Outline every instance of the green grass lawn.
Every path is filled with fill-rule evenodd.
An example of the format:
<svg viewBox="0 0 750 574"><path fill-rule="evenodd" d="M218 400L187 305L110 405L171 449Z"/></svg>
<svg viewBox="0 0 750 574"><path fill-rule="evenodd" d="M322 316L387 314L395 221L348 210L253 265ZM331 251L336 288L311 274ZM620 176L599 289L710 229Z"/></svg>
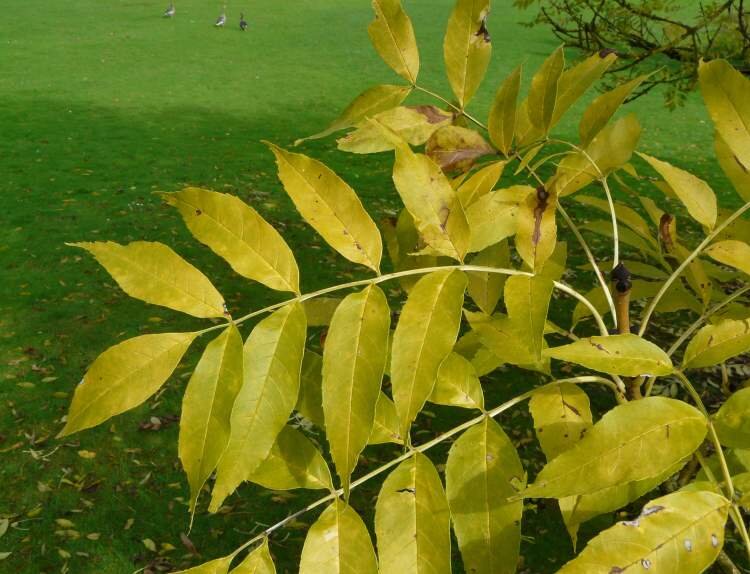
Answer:
<svg viewBox="0 0 750 574"><path fill-rule="evenodd" d="M143 332L197 328L200 322L126 298L96 262L64 242L111 239L120 242L142 239L164 241L207 273L224 294L232 312L242 312L267 305L280 297L236 277L225 263L188 237L175 211L162 205L154 191L175 191L187 183L235 193L256 207L298 251L304 292L359 274L310 231L293 209L277 181L272 156L259 141L266 138L285 146L324 127L352 98L369 85L396 80L370 47L365 29L372 16L367 0L256 0L245 4L229 2L227 29L212 27L222 5L201 0L178 0L175 19L160 18L166 3L138 0L71 0L67 2L15 1L0 22L2 57L0 80L0 270L0 517L9 517L15 525L0 541L0 552L13 551L0 565L0 572L128 573L150 564L153 570L200 562L179 537L188 530L187 485L177 459L177 417L181 393L196 357L194 352L159 395L131 413L64 441L55 440L74 388L93 358L113 343ZM699 98L691 96L686 107L671 115L655 93L633 105L645 128L642 148L712 181L729 198L729 191L712 158L711 129ZM249 485L229 501L231 510L215 516L205 514L205 499L189 537L204 559L221 555L310 499L308 495L268 493ZM472 109L484 118L497 83L521 61L533 70L557 43L547 30L520 27L521 15L505 0L496 2L489 24L495 47L489 77ZM389 177L390 153L371 158L340 154L329 140L303 145L302 151L326 161L357 189L375 219L393 213L398 204ZM448 95L442 62L442 35L452 2L448 0L405 0L420 42L423 84ZM524 548L528 572L553 572L571 552L553 508L541 506L527 511ZM309 515L271 540L280 572L293 572ZM528 432L526 414L503 419L519 439ZM514 379L495 390L493 400L510 394L521 384ZM374 487L355 496L354 503L366 508L376 491ZM575 109L558 133L575 137ZM394 452L386 447L364 462L366 467ZM238 29L239 12L243 10L251 26L245 34ZM139 428L155 417L164 423L159 431Z"/></svg>

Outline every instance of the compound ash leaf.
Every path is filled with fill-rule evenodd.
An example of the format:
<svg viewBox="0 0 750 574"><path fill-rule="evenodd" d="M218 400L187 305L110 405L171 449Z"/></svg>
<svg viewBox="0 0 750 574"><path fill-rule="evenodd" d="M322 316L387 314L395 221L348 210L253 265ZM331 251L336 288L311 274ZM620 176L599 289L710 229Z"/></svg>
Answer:
<svg viewBox="0 0 750 574"><path fill-rule="evenodd" d="M435 131L442 127L450 124L453 119L453 114L430 105L419 106L401 106L380 113L374 116L374 120L387 127L397 134L408 143L416 146L425 144ZM369 121L364 120L357 125L357 129L337 140L338 148L343 151L361 154L377 153L394 149L394 144L385 136L380 128Z"/></svg>
<svg viewBox="0 0 750 574"><path fill-rule="evenodd" d="M687 346L683 359L683 369L707 367L720 364L729 359L750 351L750 319L739 320L725 319L718 323L705 326L699 330Z"/></svg>
<svg viewBox="0 0 750 574"><path fill-rule="evenodd" d="M300 382L300 373L306 334L306 319L301 304L291 302L257 324L245 342L243 356L245 368L242 384L231 413L231 432L227 446L219 462L216 479L209 508L210 512L216 512L224 500L244 481L248 479L268 455L297 402Z"/></svg>
<svg viewBox="0 0 750 574"><path fill-rule="evenodd" d="M638 88L644 80L648 78L649 73L635 78L599 96L587 107L582 116L579 125L580 144L585 148L593 139L607 124L611 118L632 92Z"/></svg>
<svg viewBox="0 0 750 574"><path fill-rule="evenodd" d="M386 479L381 488L375 508L375 527L379 558L380 574L403 574L407 572L433 572L437 574L449 573L451 568L450 514L444 490L437 471L432 463L424 454L418 452L400 464Z"/></svg>
<svg viewBox="0 0 750 574"><path fill-rule="evenodd" d="M467 272L468 278L467 291L471 298L484 313L490 315L494 312L501 297L507 276L499 273L481 272ZM509 268L511 263L510 258L510 252L507 242L501 241L482 250L471 261L472 265L494 268Z"/></svg>
<svg viewBox="0 0 750 574"><path fill-rule="evenodd" d="M246 557L238 566L231 570L230 574L276 574L276 569L269 550L268 539L264 538L262 544L246 556Z"/></svg>
<svg viewBox="0 0 750 574"><path fill-rule="evenodd" d="M639 152L638 155L652 166L665 180L669 187L685 206L692 217L710 230L715 226L717 215L717 202L715 194L706 182L684 170L645 154Z"/></svg>
<svg viewBox="0 0 750 574"><path fill-rule="evenodd" d="M216 559L192 568L175 573L177 574L227 574L228 571L234 556L230 555L222 558Z"/></svg>
<svg viewBox="0 0 750 574"><path fill-rule="evenodd" d="M269 454L257 468L248 476L248 480L271 490L287 490L300 488L311 489L332 489L333 485L329 469L322 455L312 442L300 431L290 426L285 426L279 434Z"/></svg>
<svg viewBox="0 0 750 574"><path fill-rule="evenodd" d="M395 331L390 372L394 399L400 422L400 435L406 439L411 424L431 394L442 362L451 352L457 336L461 320L461 312L467 280L464 273L456 269L434 272L421 278L413 287L405 304Z"/></svg>
<svg viewBox="0 0 750 574"><path fill-rule="evenodd" d="M446 465L446 491L455 531L466 572L481 574L512 574L516 572L519 557L523 500L506 501L525 486L526 475L518 455L511 441L499 425L492 418L488 418L463 433L450 449Z"/></svg>
<svg viewBox="0 0 750 574"><path fill-rule="evenodd" d="M440 366L437 379L429 401L438 404L484 410L484 396L480 381L472 364L466 358L452 351Z"/></svg>
<svg viewBox="0 0 750 574"><path fill-rule="evenodd" d="M68 244L85 250L91 253L128 295L146 302L166 307L201 318L216 318L225 316L224 299L203 273L183 259L168 246L157 242L138 241L123 245L109 242L85 242Z"/></svg>
<svg viewBox="0 0 750 574"><path fill-rule="evenodd" d="M299 270L292 251L276 229L262 218L254 209L235 196L192 187L188 187L178 193L162 194L166 201L178 209L193 236L227 261L238 274L257 281L273 289L299 293Z"/></svg>
<svg viewBox="0 0 750 574"><path fill-rule="evenodd" d="M305 141L323 138L338 131L352 127L367 118L396 107L400 105L412 91L412 86L392 85L384 84L369 88L359 95L355 99L327 129L314 135L296 140L294 146L298 145Z"/></svg>
<svg viewBox="0 0 750 574"><path fill-rule="evenodd" d="M434 254L439 254L463 261L471 241L469 228L465 213L458 196L440 167L430 158L422 154L414 153L408 145L392 131L380 124L375 123L394 144L396 160L393 169L393 182L407 210L413 217L413 222L421 237Z"/></svg>
<svg viewBox="0 0 750 574"><path fill-rule="evenodd" d="M434 132L427 142L425 149L426 155L435 161L444 172L467 171L473 166L476 160L484 156L493 154L496 152L477 131L459 126L445 126Z"/></svg>
<svg viewBox="0 0 750 574"><path fill-rule="evenodd" d="M488 129L491 141L507 158L510 154L515 134L517 117L517 102L521 79L522 66L518 66L503 82L496 92L490 112L488 123Z"/></svg>
<svg viewBox="0 0 750 574"><path fill-rule="evenodd" d="M732 151L726 142L717 130L715 136L714 145L716 157L720 166L733 185L738 194L745 202L750 201L750 169L741 163L737 156Z"/></svg>
<svg viewBox="0 0 750 574"><path fill-rule="evenodd" d="M639 516L632 520L620 522L592 539L578 557L569 562L560 570L559 574L623 574L630 571L677 572L681 574L701 574L717 559L723 545L724 529L731 503L722 496L708 491L679 491L654 500L646 504Z"/></svg>
<svg viewBox="0 0 750 574"><path fill-rule="evenodd" d="M559 82L565 65L563 46L560 46L546 59L533 77L529 91L526 110L531 124L546 136L551 126L559 91Z"/></svg>
<svg viewBox="0 0 750 574"><path fill-rule="evenodd" d="M559 79L557 90L557 96L551 122L551 127L556 125L562 117L583 95L614 63L618 59L615 52L604 53L596 53L583 60L568 70L563 71Z"/></svg>
<svg viewBox="0 0 750 574"><path fill-rule="evenodd" d="M750 447L750 388L744 388L732 394L713 417L713 423L721 443L735 449L746 449Z"/></svg>
<svg viewBox="0 0 750 574"><path fill-rule="evenodd" d="M531 397L529 407L533 420L537 438L548 461L553 459L583 438L593 425L593 420L588 395L576 385L571 383L566 383L542 388Z"/></svg>
<svg viewBox="0 0 750 574"><path fill-rule="evenodd" d="M338 498L326 508L316 522L310 528L303 546L299 574L378 574L378 567L374 549L366 526L354 509Z"/></svg>
<svg viewBox="0 0 750 574"><path fill-rule="evenodd" d="M517 227L515 243L518 253L526 264L534 271L539 271L555 250L557 239L556 213L557 199L556 193L541 186L529 193L519 206Z"/></svg>
<svg viewBox="0 0 750 574"><path fill-rule="evenodd" d="M490 8L490 0L457 0L449 20L443 44L444 58L448 80L461 108L465 107L475 94L485 75L492 51L491 39L486 23Z"/></svg>
<svg viewBox="0 0 750 574"><path fill-rule="evenodd" d="M242 383L243 372L242 339L237 327L233 324L208 344L191 377L183 397L179 439L179 457L187 475L191 490L190 509L193 513L201 489L216 467L228 442L230 433L230 416L235 399Z"/></svg>
<svg viewBox="0 0 750 574"><path fill-rule="evenodd" d="M460 185L457 189L457 194L462 205L465 209L478 200L490 193L499 180L507 162L503 161L497 161L483 167Z"/></svg>
<svg viewBox="0 0 750 574"><path fill-rule="evenodd" d="M734 240L725 240L710 245L704 252L717 261L724 264L735 268L750 276L750 245L742 241Z"/></svg>
<svg viewBox="0 0 750 574"><path fill-rule="evenodd" d="M750 81L734 68L726 60L719 59L706 63L701 63L699 67L699 81L704 100L717 131L742 166L750 170L750 101L747 96L750 86Z"/></svg>
<svg viewBox="0 0 750 574"><path fill-rule="evenodd" d="M674 369L671 360L663 350L654 344L634 334L619 334L610 336L596 336L582 339L567 345L546 349L541 353L545 356L564 361L578 364L591 369L610 374L626 376L638 376L645 375L662 376L671 374Z"/></svg>
<svg viewBox="0 0 750 574"><path fill-rule="evenodd" d="M305 155L289 152L273 144L266 142L275 156L278 167L278 175L287 193L304 219L321 235L326 242L343 256L352 262L362 264L378 272L382 253L382 241L378 228L364 208L355 191L334 172L322 163Z"/></svg>
<svg viewBox="0 0 750 574"><path fill-rule="evenodd" d="M381 391L376 407L375 418L371 435L368 440L368 444L381 444L390 442L400 444L404 442L399 430L399 420L395 405L391 399Z"/></svg>
<svg viewBox="0 0 750 574"><path fill-rule="evenodd" d="M688 458L702 444L707 432L707 421L704 415L692 406L678 400L653 396L621 405L609 411L586 434L583 438L549 462L541 471L534 482L520 496L524 498L558 498L589 494L606 488L656 477Z"/></svg>
<svg viewBox="0 0 750 574"><path fill-rule="evenodd" d="M76 388L64 428L58 436L63 437L87 428L95 426L114 416L137 406L154 394L170 376L198 333L163 333L138 336L120 343L103 352L89 368L80 384Z"/></svg>
<svg viewBox="0 0 750 574"><path fill-rule="evenodd" d="M581 189L596 180L607 175L624 166L629 162L640 138L641 127L635 115L631 114L605 126L591 141L583 152L576 152L564 158L559 164L555 175L547 187L554 187L560 197L569 195Z"/></svg>
<svg viewBox="0 0 750 574"><path fill-rule="evenodd" d="M368 27L368 33L372 43L378 53L388 66L412 85L416 83L420 65L418 47L410 18L402 8L400 0L372 0L372 5L375 15L375 19Z"/></svg>
<svg viewBox="0 0 750 574"><path fill-rule="evenodd" d="M326 434L331 450L331 454L345 494L348 499L350 476L357 464L360 455L371 435L387 357L390 331L390 312L385 294L374 284L361 291L347 296L335 311L327 337L323 355L322 382L322 397Z"/></svg>

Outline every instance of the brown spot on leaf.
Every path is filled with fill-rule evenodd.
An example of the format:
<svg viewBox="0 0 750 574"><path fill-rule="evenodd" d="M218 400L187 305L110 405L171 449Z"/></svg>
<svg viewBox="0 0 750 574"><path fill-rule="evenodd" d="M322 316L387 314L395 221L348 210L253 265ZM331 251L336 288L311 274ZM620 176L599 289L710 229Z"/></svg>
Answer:
<svg viewBox="0 0 750 574"><path fill-rule="evenodd" d="M541 239L541 225L544 214L548 206L549 192L547 192L543 186L539 186L536 191L536 204L533 211L534 219L534 230L532 236L532 243L535 247Z"/></svg>
<svg viewBox="0 0 750 574"><path fill-rule="evenodd" d="M417 105L410 108L413 109L424 116L430 124L438 124L446 121L452 119L453 115L446 112L432 105Z"/></svg>
<svg viewBox="0 0 750 574"><path fill-rule="evenodd" d="M671 230L671 226L674 219L670 214L665 213L660 217L659 230L660 236L664 249L667 253L671 253L674 248L674 244Z"/></svg>
<svg viewBox="0 0 750 574"><path fill-rule="evenodd" d="M578 409L564 400L563 401L562 400L563 404L566 407L578 416L580 416L580 413Z"/></svg>
<svg viewBox="0 0 750 574"><path fill-rule="evenodd" d="M616 50L611 48L605 48L600 50L598 54L601 59L605 58L611 54L615 54L616 55L618 54Z"/></svg>

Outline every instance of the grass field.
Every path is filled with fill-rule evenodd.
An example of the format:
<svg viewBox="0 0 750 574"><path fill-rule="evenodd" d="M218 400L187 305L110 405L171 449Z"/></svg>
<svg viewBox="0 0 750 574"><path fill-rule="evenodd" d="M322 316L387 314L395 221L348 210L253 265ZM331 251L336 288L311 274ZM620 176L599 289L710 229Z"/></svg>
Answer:
<svg viewBox="0 0 750 574"><path fill-rule="evenodd" d="M79 240L164 240L206 272L222 290L232 311L243 311L268 305L274 295L233 275L227 265L188 237L176 213L163 205L153 191L175 191L187 183L234 193L251 203L304 255L299 256L304 292L356 274L302 223L276 181L272 157L260 143L262 138L286 145L325 126L354 96L368 86L395 79L371 48L365 31L372 14L366 0L256 0L245 4L229 1L227 29L211 26L222 5L201 0L178 0L175 19L161 19L162 3L142 0L71 0L64 2L16 1L0 22L0 199L0 513L15 524L0 540L0 552L13 551L0 565L0 572L128 573L148 565L154 570L200 562L179 537L188 530L187 485L178 463L176 443L180 395L196 356L191 355L162 393L137 410L63 442L55 440L75 386L90 362L109 345L141 332L196 328L196 321L126 298L96 263L64 243ZM711 128L698 98L692 97L685 108L670 115L656 93L634 104L646 131L642 148L708 178L722 194L728 190L711 157ZM229 552L261 525L278 520L309 498L301 494L268 494L249 486L231 500L231 511L213 516L200 512L189 536L203 559ZM557 43L547 30L523 28L510 0L496 1L489 25L495 49L489 77L472 110L485 117L496 84L522 60L532 70ZM339 154L330 140L306 144L302 150L327 162L355 187L376 219L393 212L397 202L389 180L390 154L367 159ZM404 0L420 39L423 84L447 94L441 55L442 33L452 4L450 0ZM551 507L529 508L523 551L529 573L553 572L571 552ZM271 542L280 572L292 572L310 516ZM157 431L138 428L154 416L164 425ZM244 11L251 26L245 34L238 30L239 11ZM503 421L525 433L524 420L509 417ZM572 119L560 126L562 136L575 134ZM369 501L376 491L364 489L353 502Z"/></svg>

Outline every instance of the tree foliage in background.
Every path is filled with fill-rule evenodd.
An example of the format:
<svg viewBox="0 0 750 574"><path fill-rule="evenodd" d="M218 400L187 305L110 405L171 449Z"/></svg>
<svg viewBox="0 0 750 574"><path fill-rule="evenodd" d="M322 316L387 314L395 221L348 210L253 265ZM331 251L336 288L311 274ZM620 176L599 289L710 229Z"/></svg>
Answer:
<svg viewBox="0 0 750 574"><path fill-rule="evenodd" d="M621 60L607 72L610 77L605 86L650 73L631 97L637 97L660 85L666 86L664 93L667 105L672 108L681 104L687 92L692 91L697 83L699 61L724 58L745 74L750 72L750 8L744 0L704 0L687 2L683 0L515 0L515 5L521 8L535 7L538 11L531 24L548 26L567 46L579 48L586 54L603 50L616 50Z"/></svg>
<svg viewBox="0 0 750 574"><path fill-rule="evenodd" d="M633 571L701 573L717 560L730 571L750 546L744 512L750 505L750 389L734 389L729 368L750 350L750 225L744 216L750 209L750 81L723 59L700 65L702 94L715 126L717 158L745 204L734 210L720 206L709 184L679 167L637 151L642 129L634 115L615 115L639 82L625 82L593 100L580 117L578 142L565 142L550 135L566 112L619 59L615 53L597 53L570 67L561 46L532 75L528 93L520 97L521 67L500 82L486 123L466 111L488 68L492 46L486 23L490 0L457 0L445 33L444 58L454 103L419 83L419 52L411 22L398 0L372 0L376 16L368 31L377 52L404 81L366 89L318 138L344 130L337 147L352 154L393 153L392 183L404 206L397 218L376 225L350 185L319 160L269 143L282 185L301 215L329 246L367 277L304 293L295 254L277 230L250 206L231 195L193 187L164 195L194 236L245 278L290 296L278 303L234 317L210 279L163 243L76 243L99 261L128 295L212 322L199 332L144 334L111 347L95 360L75 392L61 437L87 429L144 402L166 382L190 346L209 336L183 395L178 451L192 495L186 503L186 522L204 509L218 513L245 481L273 490L306 489L325 491L319 499L251 538L229 555L189 569L194 574L270 574L275 571L269 538L306 512L323 510L309 529L299 561L301 574L450 574L452 529L467 573L515 573L519 560L525 499L554 498L575 549L582 523L642 500L642 512L601 531L559 573L616 574ZM514 444L496 417L527 402L546 465L530 479ZM455 428L421 443L417 429L428 402L473 412ZM517 370L529 390L501 404L487 404L482 379L499 368ZM383 478L370 527L350 503L351 490ZM397 444L395 458L363 474L359 461L372 444ZM668 349L652 326L656 316L672 322L676 311L690 320ZM570 274L562 225L588 262L588 274ZM550 305L557 296L573 297L577 306L561 326L550 319ZM576 203L596 215L580 226L567 210ZM433 460L433 446L452 441L447 459ZM407 97L417 92L439 104L404 105ZM722 389L706 384L706 369L722 373ZM634 184L652 184L659 200L634 190ZM592 234L605 238L597 255L587 240ZM602 407L593 409L589 397L594 393Z"/></svg>

